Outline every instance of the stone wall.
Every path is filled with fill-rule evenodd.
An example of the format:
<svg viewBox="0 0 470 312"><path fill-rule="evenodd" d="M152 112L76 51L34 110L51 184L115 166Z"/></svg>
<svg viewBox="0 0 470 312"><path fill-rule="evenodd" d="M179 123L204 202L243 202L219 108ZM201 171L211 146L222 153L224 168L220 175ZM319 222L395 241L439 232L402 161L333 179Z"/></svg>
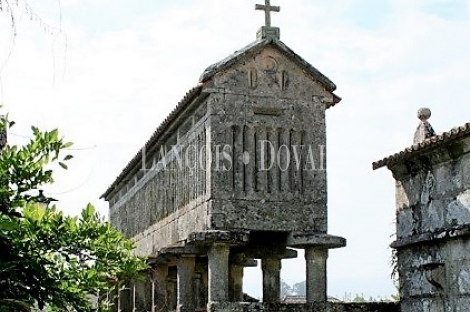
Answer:
<svg viewBox="0 0 470 312"><path fill-rule="evenodd" d="M218 74L202 88L203 100L196 98L168 129L168 134L147 152L141 163L142 167L110 197L110 219L113 225L137 242L138 254L150 255L163 248L184 241L190 233L208 230L228 230L279 231L299 233L307 232L327 233L326 149L325 118L326 101L332 101L333 95L301 70L297 65L274 48L267 48ZM172 146L177 146L178 150L171 150ZM162 149L168 152L162 155Z"/></svg>
<svg viewBox="0 0 470 312"><path fill-rule="evenodd" d="M417 161L408 165L415 165L417 172L407 175L399 175L404 168L397 167L395 176L399 179L396 185L397 223L397 239L403 239L424 233L431 232L466 224L470 224L470 146L462 145L464 154L457 159L451 159L449 153L444 151L432 157L427 161L434 162L434 158L441 157L441 162L429 164L427 169Z"/></svg>
<svg viewBox="0 0 470 312"><path fill-rule="evenodd" d="M397 250L398 266L401 287L400 294L403 311L467 311L470 306L470 237L470 139L466 133L454 131L442 135L432 141L426 141L404 152L405 157L397 161L390 157L388 166L396 179L397 239L391 246Z"/></svg>
<svg viewBox="0 0 470 312"><path fill-rule="evenodd" d="M213 143L212 156L217 154L216 146L229 145L228 153L232 162L226 166L227 170L216 170L222 167L213 159L211 178L211 196L212 200L209 213L213 214L214 221L210 223L209 228L227 230L241 228L252 230L283 231L305 231L326 232L327 228L326 199L327 201L326 170L325 99L333 96L303 72L299 67L275 49L268 47L247 60L233 66L229 70L218 73L206 88L214 92L208 102L210 118L210 136Z"/></svg>
<svg viewBox="0 0 470 312"><path fill-rule="evenodd" d="M213 303L209 305L208 312L286 312L400 312L400 308L398 303L334 303L329 302L325 303L301 304L283 304L279 303L275 304L251 303Z"/></svg>
<svg viewBox="0 0 470 312"><path fill-rule="evenodd" d="M207 202L208 197L207 190L207 149L206 145L207 111L205 104L200 102L196 112L191 110L181 118L180 124L155 146L151 152L146 153L142 167L125 185L121 186L121 191L115 192L110 201L110 222L127 236L133 238L137 243L137 253L146 256L150 255L161 248L185 239L190 232L206 230Z"/></svg>

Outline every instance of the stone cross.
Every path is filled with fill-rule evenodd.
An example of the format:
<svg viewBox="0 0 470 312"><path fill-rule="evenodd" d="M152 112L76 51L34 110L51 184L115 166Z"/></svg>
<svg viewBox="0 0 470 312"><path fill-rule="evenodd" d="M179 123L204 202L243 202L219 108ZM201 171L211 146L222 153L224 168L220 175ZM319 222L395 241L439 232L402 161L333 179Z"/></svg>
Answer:
<svg viewBox="0 0 470 312"><path fill-rule="evenodd" d="M265 0L265 5L256 4L255 9L257 10L261 10L265 11L265 21L266 27L271 27L271 11L276 12L280 12L280 6L271 6L270 4L270 0Z"/></svg>

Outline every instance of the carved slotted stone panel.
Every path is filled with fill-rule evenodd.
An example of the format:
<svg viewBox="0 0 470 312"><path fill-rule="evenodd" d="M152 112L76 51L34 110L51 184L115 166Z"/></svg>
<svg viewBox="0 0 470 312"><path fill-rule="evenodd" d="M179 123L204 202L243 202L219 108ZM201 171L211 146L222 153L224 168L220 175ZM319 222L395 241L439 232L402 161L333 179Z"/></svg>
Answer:
<svg viewBox="0 0 470 312"><path fill-rule="evenodd" d="M304 100L245 94L233 94L222 92L213 94L210 123L210 137L212 145L212 153L219 155L222 159L213 159L211 170L211 196L214 200L210 206L209 228L224 229L243 228L261 230L309 231L313 230L326 231L326 164L325 107L318 99ZM226 153L220 146L228 146ZM229 161L225 162L224 156L229 157Z"/></svg>

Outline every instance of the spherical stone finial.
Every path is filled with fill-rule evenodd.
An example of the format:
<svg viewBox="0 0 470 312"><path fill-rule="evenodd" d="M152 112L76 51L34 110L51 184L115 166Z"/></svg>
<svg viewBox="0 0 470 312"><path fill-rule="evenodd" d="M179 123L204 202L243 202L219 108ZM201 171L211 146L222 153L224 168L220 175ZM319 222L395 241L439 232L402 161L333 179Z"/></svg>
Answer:
<svg viewBox="0 0 470 312"><path fill-rule="evenodd" d="M427 121L431 116L431 110L428 108L420 108L417 113L417 117L422 121Z"/></svg>

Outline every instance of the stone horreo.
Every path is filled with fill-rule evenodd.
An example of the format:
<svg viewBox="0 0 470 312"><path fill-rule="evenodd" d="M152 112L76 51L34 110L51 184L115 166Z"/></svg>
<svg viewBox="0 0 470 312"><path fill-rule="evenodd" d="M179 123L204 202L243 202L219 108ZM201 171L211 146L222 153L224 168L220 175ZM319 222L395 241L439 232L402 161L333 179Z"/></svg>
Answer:
<svg viewBox="0 0 470 312"><path fill-rule="evenodd" d="M296 249L305 249L306 304L295 306L298 311L311 311L310 306L316 304L327 306L327 261L329 249L343 247L347 244L344 238L328 234L325 112L342 100L335 94L336 84L281 42L279 28L270 26L270 12L281 10L268 2L256 8L266 12L266 25L260 29L254 42L205 70L194 88L189 91L104 193L102 197L109 202L110 220L114 226L137 243L136 254L147 257L152 268L147 279L132 282L120 293L116 306L117 311L177 311L181 312L208 311L294 311L292 307L280 303L280 282L281 260L298 257ZM257 266L259 261L262 272L263 302L249 302L243 292L244 267ZM341 306L333 311L344 311Z"/></svg>

